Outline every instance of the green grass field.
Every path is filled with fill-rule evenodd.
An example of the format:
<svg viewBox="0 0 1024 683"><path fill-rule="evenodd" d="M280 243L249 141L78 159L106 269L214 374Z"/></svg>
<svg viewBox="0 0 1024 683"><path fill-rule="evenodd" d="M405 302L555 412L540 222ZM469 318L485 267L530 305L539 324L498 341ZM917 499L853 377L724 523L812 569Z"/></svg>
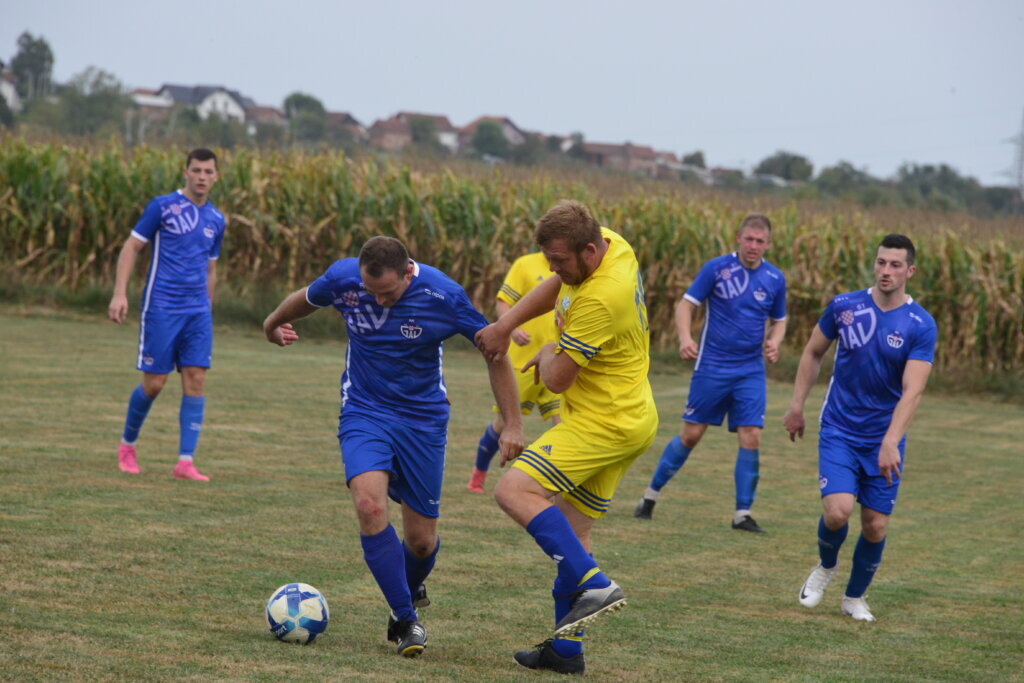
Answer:
<svg viewBox="0 0 1024 683"><path fill-rule="evenodd" d="M343 483L335 435L342 345L313 340L285 350L266 343L257 329L219 328L197 465L214 480L207 484L173 480L180 385L170 384L153 408L140 440L141 476L120 474L114 454L128 396L139 379L133 365L137 329L64 312L6 307L0 316L0 679L527 680L540 675L516 668L510 653L543 640L550 631L552 565L526 534L501 514L491 498L464 490L479 433L490 416L486 375L476 352L453 345L445 360L453 408L441 525L443 549L429 588L434 604L420 613L431 637L424 657L405 661L384 638L386 607L362 560L353 513ZM730 530L735 438L714 428L663 494L652 523L633 520L632 509L666 441L676 430L688 380L674 371L651 375L663 423L654 448L627 474L611 512L595 531L595 551L602 568L626 589L631 606L592 628L587 640L588 673L596 680L1021 680L1024 655L1021 440L1024 407L928 393L911 430L906 476L885 557L868 597L878 623L853 623L837 609L858 525L841 554L842 574L815 611L797 605L796 592L816 560L817 485L815 437L790 445L780 424L790 387L771 382L756 517L771 533L761 537ZM327 634L308 648L278 643L266 631L262 609L273 588L290 581L310 582L327 596L333 617ZM527 436L539 433L540 421L530 418ZM820 386L808 405L820 403Z"/></svg>

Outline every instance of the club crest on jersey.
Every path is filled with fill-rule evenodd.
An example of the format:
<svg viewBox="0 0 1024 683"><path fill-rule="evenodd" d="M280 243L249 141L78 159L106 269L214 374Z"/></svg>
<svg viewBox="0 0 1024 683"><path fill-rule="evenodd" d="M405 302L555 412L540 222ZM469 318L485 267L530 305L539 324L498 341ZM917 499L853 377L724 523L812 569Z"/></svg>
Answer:
<svg viewBox="0 0 1024 683"><path fill-rule="evenodd" d="M716 275L717 281L714 287L714 294L718 297L724 299L733 299L744 293L747 289L750 282L750 277L748 272L743 267L737 267L734 272L733 267L727 267L720 270Z"/></svg>
<svg viewBox="0 0 1024 683"><path fill-rule="evenodd" d="M176 216L181 214L181 209L180 205L176 204L172 204L170 208L171 213Z"/></svg>
<svg viewBox="0 0 1024 683"><path fill-rule="evenodd" d="M758 288L760 289L754 290L753 295L755 299L759 302L764 302L767 297L767 293L762 289Z"/></svg>
<svg viewBox="0 0 1024 683"><path fill-rule="evenodd" d="M203 232L206 237L210 239L214 239L215 233L213 229L209 227L204 227Z"/></svg>
<svg viewBox="0 0 1024 683"><path fill-rule="evenodd" d="M570 297L571 296L567 295L563 297L561 304L561 309L566 312L569 307L571 302Z"/></svg>
<svg viewBox="0 0 1024 683"><path fill-rule="evenodd" d="M820 477L819 478L819 488L823 490L824 490L828 483L828 479L826 477L822 476Z"/></svg>
<svg viewBox="0 0 1024 683"><path fill-rule="evenodd" d="M865 307L857 310L845 310L840 313L839 318L841 325L838 329L839 336L845 348L852 349L862 347L868 343L875 334L877 323L877 319L873 308Z"/></svg>
<svg viewBox="0 0 1024 683"><path fill-rule="evenodd" d="M154 358L150 356L145 356L143 359L143 364L146 365L152 365L154 362Z"/></svg>
<svg viewBox="0 0 1024 683"><path fill-rule="evenodd" d="M417 325L412 321L401 325L400 330L403 336L408 339L416 339L420 337L423 331L422 326Z"/></svg>
<svg viewBox="0 0 1024 683"><path fill-rule="evenodd" d="M897 349L901 348L904 343L904 338L899 331L894 331L888 335L887 334L886 340L887 344L891 347Z"/></svg>
<svg viewBox="0 0 1024 683"><path fill-rule="evenodd" d="M344 306L354 308L358 306L359 302L359 297L357 292L349 290L343 293L341 297L341 301Z"/></svg>

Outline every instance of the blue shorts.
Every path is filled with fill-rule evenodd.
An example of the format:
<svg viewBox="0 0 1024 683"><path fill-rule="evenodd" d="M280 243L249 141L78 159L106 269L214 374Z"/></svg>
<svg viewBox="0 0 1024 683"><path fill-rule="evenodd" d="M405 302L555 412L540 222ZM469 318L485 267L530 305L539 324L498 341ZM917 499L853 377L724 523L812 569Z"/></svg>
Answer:
<svg viewBox="0 0 1024 683"><path fill-rule="evenodd" d="M391 475L387 494L396 502L404 503L424 517L438 518L447 438L447 428L431 429L394 420L387 421L361 413L355 414L350 412L341 416L338 435L345 474L346 484L355 476L370 471L387 471Z"/></svg>
<svg viewBox="0 0 1024 683"><path fill-rule="evenodd" d="M207 368L211 367L213 338L212 315L210 311L181 314L177 314L160 311L148 311L143 316L140 326L137 370L158 374L169 374L173 369L188 366Z"/></svg>
<svg viewBox="0 0 1024 683"><path fill-rule="evenodd" d="M728 430L734 433L740 426L751 426L763 428L767 397L766 377L763 372L729 375L702 373L694 374L691 380L687 405L682 419L692 423L718 426L722 424L724 417L728 414Z"/></svg>
<svg viewBox="0 0 1024 683"><path fill-rule="evenodd" d="M880 473L878 465L878 455L881 442L857 438L830 427L822 427L819 436L819 485L822 497L835 493L848 493L854 495L861 505L884 514L891 514L894 508L901 479L894 478L891 486ZM901 478L902 478L905 447L905 436L899 444Z"/></svg>

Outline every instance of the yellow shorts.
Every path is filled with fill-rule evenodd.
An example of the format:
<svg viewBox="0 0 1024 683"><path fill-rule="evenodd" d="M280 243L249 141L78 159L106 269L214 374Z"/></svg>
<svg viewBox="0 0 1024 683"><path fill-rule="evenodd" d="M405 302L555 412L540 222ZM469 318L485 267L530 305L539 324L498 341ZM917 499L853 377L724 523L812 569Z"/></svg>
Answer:
<svg viewBox="0 0 1024 683"><path fill-rule="evenodd" d="M553 416L560 415L560 396L551 392L543 383L534 383L534 374L532 370L525 373L515 372L520 399L521 411L523 415L531 414L535 408L539 408L541 419L546 420ZM496 405L491 408L494 413L498 413L499 409Z"/></svg>
<svg viewBox="0 0 1024 683"><path fill-rule="evenodd" d="M606 514L621 478L634 461L649 448L654 439L657 426L656 420L650 430L640 430L639 438L617 441L602 439L595 434L576 430L565 422L553 426L534 442L514 461L512 466L526 473L548 490L561 491L564 499L587 517L598 519Z"/></svg>

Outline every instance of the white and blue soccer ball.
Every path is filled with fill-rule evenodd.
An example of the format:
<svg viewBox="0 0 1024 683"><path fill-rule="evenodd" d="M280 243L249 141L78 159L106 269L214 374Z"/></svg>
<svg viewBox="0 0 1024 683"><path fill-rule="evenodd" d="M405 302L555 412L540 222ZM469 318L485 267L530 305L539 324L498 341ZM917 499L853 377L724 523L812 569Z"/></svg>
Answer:
<svg viewBox="0 0 1024 683"><path fill-rule="evenodd" d="M304 644L312 643L318 636L326 630L329 622L329 610L326 600L318 590L306 583L289 583L275 590L267 603L265 612L268 625L272 634L281 641Z"/></svg>

